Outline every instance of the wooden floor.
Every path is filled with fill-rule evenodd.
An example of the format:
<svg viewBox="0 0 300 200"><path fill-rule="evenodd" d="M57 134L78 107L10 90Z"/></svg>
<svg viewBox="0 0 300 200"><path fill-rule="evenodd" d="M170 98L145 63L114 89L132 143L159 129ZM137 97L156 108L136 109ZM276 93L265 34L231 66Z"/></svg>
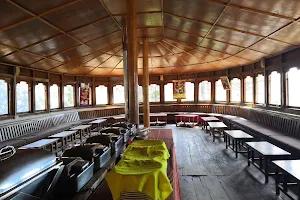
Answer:
<svg viewBox="0 0 300 200"><path fill-rule="evenodd" d="M276 196L275 191L275 182L273 178L270 178L269 184L265 184L263 174L253 166L247 167L247 161L246 156L240 156L237 160L233 151L229 149L225 150L225 143L222 141L217 139L215 143L212 142L212 137L202 131L199 127L191 128L177 127L174 125L167 125L166 128L171 128L173 131L176 149L178 168L179 168L180 178L181 199L184 200L262 200L271 200L276 199L281 200L290 199L283 194L280 196Z"/></svg>

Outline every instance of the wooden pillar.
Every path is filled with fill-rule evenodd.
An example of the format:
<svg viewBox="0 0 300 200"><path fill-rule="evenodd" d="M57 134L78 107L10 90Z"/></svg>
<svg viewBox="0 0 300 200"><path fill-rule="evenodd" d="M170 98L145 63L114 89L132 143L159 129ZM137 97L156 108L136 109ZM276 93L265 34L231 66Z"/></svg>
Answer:
<svg viewBox="0 0 300 200"><path fill-rule="evenodd" d="M91 90L92 98L92 106L96 106L96 88L95 79L93 76L92 81L92 88L91 86L92 92Z"/></svg>
<svg viewBox="0 0 300 200"><path fill-rule="evenodd" d="M163 104L165 103L164 96L164 92L165 94L164 89L164 82L162 79L160 82L160 103Z"/></svg>
<svg viewBox="0 0 300 200"><path fill-rule="evenodd" d="M31 81L31 86L30 84L31 91L30 100L31 104L30 109L31 107L31 112L34 113L36 109L35 100L35 88L36 82L34 80L35 75L34 70L32 73L33 81Z"/></svg>
<svg viewBox="0 0 300 200"><path fill-rule="evenodd" d="M286 102L287 98L286 99L287 95L286 79L286 72L283 66L282 65L281 63L281 72L280 70L281 76L281 107L283 108L287 106L287 100Z"/></svg>
<svg viewBox="0 0 300 200"><path fill-rule="evenodd" d="M269 104L269 79L268 75L269 75L267 70L266 69L265 67L264 69L264 77L265 85L264 83L265 87L265 105L268 106Z"/></svg>
<svg viewBox="0 0 300 200"><path fill-rule="evenodd" d="M62 74L61 76L60 91L60 108L63 109L64 107L64 78Z"/></svg>
<svg viewBox="0 0 300 200"><path fill-rule="evenodd" d="M143 110L144 116L143 120L144 124L144 128L146 128L150 127L150 115L149 98L149 67L148 63L149 61L148 56L149 52L148 45L148 40L149 39L145 38L143 40Z"/></svg>
<svg viewBox="0 0 300 200"><path fill-rule="evenodd" d="M253 72L253 77L252 75L253 79L253 104L257 103L256 102L256 76Z"/></svg>
<svg viewBox="0 0 300 200"><path fill-rule="evenodd" d="M211 103L214 104L215 102L215 79L212 78L211 81Z"/></svg>
<svg viewBox="0 0 300 200"><path fill-rule="evenodd" d="M51 84L50 86L50 81L46 83L46 112L48 112L49 114L50 110L50 88ZM47 77L49 81L50 79L50 75L48 72Z"/></svg>
<svg viewBox="0 0 300 200"><path fill-rule="evenodd" d="M240 90L241 94L241 103L244 104L245 102L245 77L243 76L240 77L241 81L241 92Z"/></svg>
<svg viewBox="0 0 300 200"><path fill-rule="evenodd" d="M132 123L139 124L139 114L138 93L138 74L137 57L138 51L137 24L136 2L136 1L137 0L127 0L127 22L128 44L128 75L127 77L129 93L129 121Z"/></svg>
<svg viewBox="0 0 300 200"><path fill-rule="evenodd" d="M127 29L125 21L123 23L123 36L122 40L123 56L123 68L124 80L123 78L125 101L125 116L127 120L129 117L129 96L128 79L128 53L127 36Z"/></svg>
<svg viewBox="0 0 300 200"><path fill-rule="evenodd" d="M107 89L108 95L108 103L109 105L113 105L114 101L113 103L113 86L110 82L108 85L108 91Z"/></svg>
<svg viewBox="0 0 300 200"><path fill-rule="evenodd" d="M78 107L80 106L79 87L78 77L76 75L75 80L75 86L74 97L75 95L74 99L74 103L75 105L73 106Z"/></svg>
<svg viewBox="0 0 300 200"><path fill-rule="evenodd" d="M194 102L197 103L199 102L199 81L194 81Z"/></svg>
<svg viewBox="0 0 300 200"><path fill-rule="evenodd" d="M18 77L20 72L20 68L18 67L14 67L14 72L13 76L14 75L11 82L11 103L10 101L11 109L11 113L10 113L13 117L14 118L18 118L17 109L17 100L16 91L17 77Z"/></svg>

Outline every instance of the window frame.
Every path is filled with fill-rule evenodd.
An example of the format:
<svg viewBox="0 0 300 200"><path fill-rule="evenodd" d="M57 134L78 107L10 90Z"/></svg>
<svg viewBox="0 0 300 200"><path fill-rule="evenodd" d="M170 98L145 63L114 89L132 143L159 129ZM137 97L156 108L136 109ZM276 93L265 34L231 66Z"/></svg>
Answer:
<svg viewBox="0 0 300 200"><path fill-rule="evenodd" d="M230 97L229 102L233 104L241 104L242 102L242 80L238 77L233 77L230 81L230 87L231 85L230 90ZM232 94L233 90L233 86L232 81L234 80L239 80L239 94L240 98L239 101L233 101L232 99L233 95Z"/></svg>
<svg viewBox="0 0 300 200"><path fill-rule="evenodd" d="M227 95L227 90L224 89L222 83L221 79L219 79L215 81L215 91L214 90L215 102L218 103L226 103L227 102L227 98L228 94ZM220 81L222 87L225 92L225 100L223 100L221 101L216 99L217 90L216 86L217 88L217 84L216 83L219 82Z"/></svg>
<svg viewBox="0 0 300 200"><path fill-rule="evenodd" d="M255 101L254 104L259 105L265 105L266 103L266 98L265 100L266 93L266 89L265 78L266 78L264 74L263 73L259 73L255 75L255 81L254 85L255 89L255 95L254 93L255 97ZM257 102L258 91L257 84L258 86L257 82L258 83L257 81L259 76L262 76L263 78L263 84L264 96L263 100L264 98L264 103Z"/></svg>
<svg viewBox="0 0 300 200"><path fill-rule="evenodd" d="M22 114L20 115L30 113L32 112L32 103L31 105L32 100L31 102L32 96L32 82L27 80L25 80L21 79L23 80L18 80L16 84L15 93L16 91L16 99L15 104L16 102L15 108L16 106L16 113L18 114ZM25 82L28 86L28 111L22 112L18 112L18 106L17 91L17 85L21 83L21 82Z"/></svg>
<svg viewBox="0 0 300 200"><path fill-rule="evenodd" d="M244 76L244 89L243 87L244 91L244 103L249 104L254 104L254 100L253 102L255 96L254 96L255 94L253 93L254 85L254 80L253 76L249 75L248 74L245 78ZM249 76L252 80L251 85L252 83L252 87L251 90L252 88L251 94L252 92L251 100L249 101L247 101L247 91L246 93L247 89L246 91L247 85L246 86L247 82L246 80Z"/></svg>
<svg viewBox="0 0 300 200"><path fill-rule="evenodd" d="M76 104L75 106L75 97L76 99L75 93L76 85L74 84L66 84L62 87L64 87L63 92L64 90L64 94L61 95L63 95L64 105L63 109L74 108L75 108ZM74 105L72 106L66 106L65 101L66 103L65 98L65 87L69 85L73 87L73 101Z"/></svg>
<svg viewBox="0 0 300 200"><path fill-rule="evenodd" d="M95 106L102 106L109 105L109 101L108 90L109 89L107 85L101 84L97 84L97 86L95 86L95 91L94 89L95 95ZM104 86L106 89L106 98L107 96L106 101L108 103L104 104L97 104L97 88L101 86Z"/></svg>
<svg viewBox="0 0 300 200"><path fill-rule="evenodd" d="M277 107L281 107L282 103L281 100L282 96L281 92L282 88L281 82L282 76L282 74L276 70L272 71L268 74L268 101L270 106ZM280 75L280 82L279 87L280 85L279 92L280 97L279 100L280 98L280 102L279 104L275 104L271 103L271 83L272 83L271 79L271 75L274 71L275 72Z"/></svg>
<svg viewBox="0 0 300 200"><path fill-rule="evenodd" d="M207 80L203 80L199 82L198 87L198 102L204 103L208 103L212 101L211 99L213 98L211 98L212 94L212 81ZM201 92L200 93L201 89L200 91L201 88L200 85L202 82L206 82L210 83L210 92L209 99L211 100L200 100L200 96Z"/></svg>
<svg viewBox="0 0 300 200"><path fill-rule="evenodd" d="M125 96L125 89L124 85L120 84L116 84L118 85L114 85L112 90L113 96L112 94L113 98L112 101L113 99L113 104L116 105L124 105L126 100L125 97L124 95L124 102L119 103L115 103L115 98L114 100L115 95L114 88L117 86L122 86L123 88L123 92Z"/></svg>

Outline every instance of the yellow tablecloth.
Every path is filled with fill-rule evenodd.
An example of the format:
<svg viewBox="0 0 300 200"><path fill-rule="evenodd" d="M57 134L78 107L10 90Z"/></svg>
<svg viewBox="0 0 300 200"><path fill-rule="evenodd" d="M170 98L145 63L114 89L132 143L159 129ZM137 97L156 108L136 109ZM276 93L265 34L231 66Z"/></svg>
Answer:
<svg viewBox="0 0 300 200"><path fill-rule="evenodd" d="M155 140L147 140L141 141L133 142L126 150L123 157L120 162L116 165L114 169L107 174L105 178L106 178L114 199L119 200L121 192L127 192L138 191L143 193L147 195L151 198L155 200L163 200L167 198L172 192L172 187L168 178L166 174L167 164L167 160L170 156L165 144L163 141Z"/></svg>

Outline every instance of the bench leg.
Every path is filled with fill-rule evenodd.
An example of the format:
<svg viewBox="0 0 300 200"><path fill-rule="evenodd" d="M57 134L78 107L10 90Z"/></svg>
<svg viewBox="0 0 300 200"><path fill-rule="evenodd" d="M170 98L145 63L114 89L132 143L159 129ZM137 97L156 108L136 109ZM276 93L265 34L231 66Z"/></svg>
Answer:
<svg viewBox="0 0 300 200"><path fill-rule="evenodd" d="M279 183L279 176L278 169L276 166L275 177L275 183L276 191L276 195L279 195L280 194Z"/></svg>
<svg viewBox="0 0 300 200"><path fill-rule="evenodd" d="M265 158L265 183L268 183L268 175L269 171L268 166L268 160L265 156L264 160Z"/></svg>

